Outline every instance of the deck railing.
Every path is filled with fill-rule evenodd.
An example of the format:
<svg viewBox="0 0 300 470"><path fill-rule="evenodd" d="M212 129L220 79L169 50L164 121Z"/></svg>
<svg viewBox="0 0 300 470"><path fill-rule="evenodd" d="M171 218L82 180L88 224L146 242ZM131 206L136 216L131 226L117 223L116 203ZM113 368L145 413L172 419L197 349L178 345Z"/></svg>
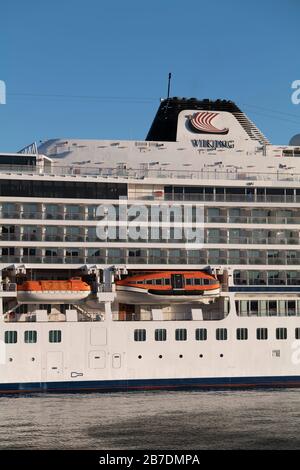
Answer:
<svg viewBox="0 0 300 470"><path fill-rule="evenodd" d="M102 168L95 166L78 166L74 165L64 166L53 164L52 167L48 167L43 168L39 166L25 165L0 165L0 173L13 174L21 174L47 176L73 176L113 178L138 179L148 179L152 178L173 179L218 180L245 181L263 181L300 182L300 173L290 173L285 170L281 170L274 172L264 172L234 171L230 170L226 171L217 168L210 170L204 168L201 170L189 170L167 169L158 168L158 169L108 167Z"/></svg>

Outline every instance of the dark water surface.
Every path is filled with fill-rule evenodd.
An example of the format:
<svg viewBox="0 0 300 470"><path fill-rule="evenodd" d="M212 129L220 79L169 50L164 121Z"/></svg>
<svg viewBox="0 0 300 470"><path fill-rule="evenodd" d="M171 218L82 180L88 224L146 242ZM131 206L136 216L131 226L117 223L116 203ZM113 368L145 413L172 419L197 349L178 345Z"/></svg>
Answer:
<svg viewBox="0 0 300 470"><path fill-rule="evenodd" d="M200 392L149 392L109 394L40 395L0 398L0 449L173 449L300 449L300 390L296 389L289 390Z"/></svg>

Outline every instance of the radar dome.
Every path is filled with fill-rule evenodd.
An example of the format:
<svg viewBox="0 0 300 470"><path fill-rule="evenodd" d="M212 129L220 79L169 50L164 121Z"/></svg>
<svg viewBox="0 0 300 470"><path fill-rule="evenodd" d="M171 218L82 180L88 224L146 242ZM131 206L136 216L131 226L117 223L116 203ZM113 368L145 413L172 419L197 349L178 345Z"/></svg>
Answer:
<svg viewBox="0 0 300 470"><path fill-rule="evenodd" d="M300 134L297 134L291 138L289 144L289 145L294 146L300 146Z"/></svg>

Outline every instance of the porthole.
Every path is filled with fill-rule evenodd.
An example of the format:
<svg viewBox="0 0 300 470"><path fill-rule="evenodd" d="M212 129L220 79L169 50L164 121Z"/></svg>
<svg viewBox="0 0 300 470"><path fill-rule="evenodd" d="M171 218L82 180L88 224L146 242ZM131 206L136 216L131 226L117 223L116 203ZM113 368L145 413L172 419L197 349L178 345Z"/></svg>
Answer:
<svg viewBox="0 0 300 470"><path fill-rule="evenodd" d="M223 357L223 354L220 354L220 357Z"/></svg>
<svg viewBox="0 0 300 470"><path fill-rule="evenodd" d="M12 362L13 360L14 359L10 357L9 360L9 362Z"/></svg>
<svg viewBox="0 0 300 470"><path fill-rule="evenodd" d="M200 354L199 357L202 358L203 358L203 354Z"/></svg>
<svg viewBox="0 0 300 470"><path fill-rule="evenodd" d="M159 355L160 360L163 356L161 355Z"/></svg>
<svg viewBox="0 0 300 470"><path fill-rule="evenodd" d="M143 357L140 355L139 354L138 359L141 359Z"/></svg>
<svg viewBox="0 0 300 470"><path fill-rule="evenodd" d="M179 358L183 358L183 355L181 354L180 353Z"/></svg>
<svg viewBox="0 0 300 470"><path fill-rule="evenodd" d="M35 358L33 357L32 356L31 361L35 361Z"/></svg>

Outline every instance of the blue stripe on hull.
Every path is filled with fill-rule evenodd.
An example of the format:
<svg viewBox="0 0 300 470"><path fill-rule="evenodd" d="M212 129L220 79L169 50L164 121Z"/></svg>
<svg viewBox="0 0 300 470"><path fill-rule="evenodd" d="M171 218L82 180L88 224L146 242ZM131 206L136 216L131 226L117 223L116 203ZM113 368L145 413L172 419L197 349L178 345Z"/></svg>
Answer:
<svg viewBox="0 0 300 470"><path fill-rule="evenodd" d="M14 383L8 384L0 383L0 393L5 394L12 393L59 392L63 393L74 392L107 392L126 391L149 390L173 390L204 389L250 388L285 387L300 387L300 376L275 376L271 377L250 377L216 378L193 378L171 379L151 379L129 380L91 381L42 382L24 383Z"/></svg>

